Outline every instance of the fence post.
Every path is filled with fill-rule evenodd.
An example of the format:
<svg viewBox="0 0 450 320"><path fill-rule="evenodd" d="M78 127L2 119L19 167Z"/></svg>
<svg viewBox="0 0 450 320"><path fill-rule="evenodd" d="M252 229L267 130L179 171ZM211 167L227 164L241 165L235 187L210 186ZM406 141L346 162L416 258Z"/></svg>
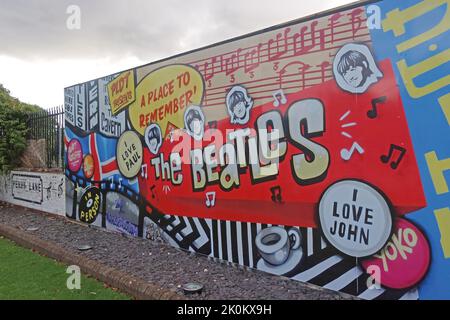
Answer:
<svg viewBox="0 0 450 320"><path fill-rule="evenodd" d="M46 168L58 167L62 169L64 164L63 157L64 151L63 147L64 141L64 110L63 106L58 106L45 111L34 112L28 115L28 126L30 129L29 139L37 140L41 139L45 139L46 153Z"/></svg>

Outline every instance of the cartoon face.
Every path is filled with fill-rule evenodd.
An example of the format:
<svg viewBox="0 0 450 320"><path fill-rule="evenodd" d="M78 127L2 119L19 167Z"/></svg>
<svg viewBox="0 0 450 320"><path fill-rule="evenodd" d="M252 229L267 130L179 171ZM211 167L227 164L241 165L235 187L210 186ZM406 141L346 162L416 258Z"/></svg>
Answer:
<svg viewBox="0 0 450 320"><path fill-rule="evenodd" d="M346 82L350 85L356 88L360 86L365 79L364 80L363 71L363 67L361 66L350 66L343 74L343 76Z"/></svg>
<svg viewBox="0 0 450 320"><path fill-rule="evenodd" d="M149 148L152 150L156 150L158 145L158 140L155 138L151 138L149 142L150 142Z"/></svg>
<svg viewBox="0 0 450 320"><path fill-rule="evenodd" d="M379 69L371 52L367 46L363 44L353 43L347 43L336 53L333 63L333 74L337 84L342 90L352 93L363 93L373 84L377 83L383 75Z"/></svg>
<svg viewBox="0 0 450 320"><path fill-rule="evenodd" d="M184 118L186 132L196 140L202 140L204 133L204 128L205 118L202 109L198 106L192 105L185 111Z"/></svg>
<svg viewBox="0 0 450 320"><path fill-rule="evenodd" d="M240 86L234 86L228 93L226 98L226 102L228 111L230 118L231 123L246 124L249 120L250 116L250 112L253 105L253 101L248 95L247 91L244 87Z"/></svg>
<svg viewBox="0 0 450 320"><path fill-rule="evenodd" d="M159 151L160 148L162 144L162 135L161 130L158 124L152 124L147 127L145 134L145 140L147 145L150 152L156 155Z"/></svg>
<svg viewBox="0 0 450 320"><path fill-rule="evenodd" d="M195 119L191 122L190 129L194 134L195 135L201 135L202 129L203 126L201 121L199 119Z"/></svg>
<svg viewBox="0 0 450 320"><path fill-rule="evenodd" d="M242 101L236 104L234 108L234 114L236 117L241 119L245 117L246 113L246 104Z"/></svg>

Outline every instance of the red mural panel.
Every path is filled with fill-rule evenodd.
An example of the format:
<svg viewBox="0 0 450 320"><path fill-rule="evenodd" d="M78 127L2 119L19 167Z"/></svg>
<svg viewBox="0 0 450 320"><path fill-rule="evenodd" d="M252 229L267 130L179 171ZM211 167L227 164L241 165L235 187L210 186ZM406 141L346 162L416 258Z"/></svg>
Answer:
<svg viewBox="0 0 450 320"><path fill-rule="evenodd" d="M344 179L354 179L361 180L379 189L390 201L396 215L402 215L426 206L410 136L401 101L390 61L385 60L378 64L384 77L363 93L357 95L343 91L333 79L319 85L282 97L282 91L272 102L253 108L247 125L231 124L229 118L216 122L216 127L206 131L202 142L196 142L185 132L178 130L179 140L166 137L158 156L154 156L144 147L144 163L148 165L147 175L138 177L141 193L152 205L163 213L228 220L314 227L318 225L316 214L320 198L325 189L335 182ZM268 132L276 128L280 139L278 146L285 145L287 151L281 152L278 167L258 179L258 174L265 165L260 162L257 168L249 163L256 154L261 159L261 146L267 143L267 135L254 134L255 139L241 140L245 148L246 163L240 167L233 187L226 190L219 179L226 179L227 166L218 165L209 172L205 164L196 171L197 177L204 175L206 181L194 186L193 164L182 161L181 170L170 170L170 154L184 146L189 146L179 154L192 161L193 157L182 153L196 148L205 161L211 152L205 152L208 145L214 145L217 156L227 139L216 139L212 136L226 137L230 133L249 128L258 130L257 121L263 117L266 121ZM313 150L318 145L325 149L328 158L325 172L304 179L302 172L296 172L293 166L296 156L303 155L312 167L316 161ZM295 107L301 101L311 106L304 109ZM234 139L236 157L239 161L238 143ZM314 132L314 127L321 127L324 129Z"/></svg>

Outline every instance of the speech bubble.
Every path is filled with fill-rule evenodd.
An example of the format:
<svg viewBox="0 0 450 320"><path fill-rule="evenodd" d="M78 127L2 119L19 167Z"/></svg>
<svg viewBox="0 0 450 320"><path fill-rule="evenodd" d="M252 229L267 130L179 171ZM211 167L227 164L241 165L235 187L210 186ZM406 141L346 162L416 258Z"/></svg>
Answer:
<svg viewBox="0 0 450 320"><path fill-rule="evenodd" d="M125 177L129 179L134 178L138 173L140 171L143 159L143 148L142 143L139 137L135 132L131 131L125 131L120 137L117 143L116 152L116 158L119 170L121 174Z"/></svg>
<svg viewBox="0 0 450 320"><path fill-rule="evenodd" d="M348 179L350 180L342 180L331 185L323 194L319 204L319 216L321 229L326 239L337 249L341 252L349 256L358 258L372 255L382 249L389 239L392 227L392 220L390 208L383 195L371 186L364 182Z"/></svg>
<svg viewBox="0 0 450 320"><path fill-rule="evenodd" d="M135 93L135 86L134 71L130 70L122 73L116 78L109 82L107 86L109 101L111 107L111 111L112 115L116 115L123 109L135 101L136 98Z"/></svg>
<svg viewBox="0 0 450 320"><path fill-rule="evenodd" d="M204 89L204 80L200 73L194 68L189 65L172 65L155 70L148 75L137 85L136 92L136 101L129 108L129 117L132 125L135 130L142 135L144 135L145 130L150 123L157 123L160 127L164 136L166 136L167 126L169 125L180 128L184 128L184 112L185 108L193 104L200 105L203 99Z"/></svg>

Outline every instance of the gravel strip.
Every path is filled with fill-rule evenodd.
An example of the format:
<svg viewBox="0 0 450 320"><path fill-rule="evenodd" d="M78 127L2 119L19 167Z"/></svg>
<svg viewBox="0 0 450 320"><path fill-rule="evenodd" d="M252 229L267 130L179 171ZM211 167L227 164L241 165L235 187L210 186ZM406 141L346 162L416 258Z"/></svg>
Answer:
<svg viewBox="0 0 450 320"><path fill-rule="evenodd" d="M138 238L127 237L117 233L95 228L90 228L68 220L64 217L55 216L15 206L0 204L0 223L9 226L25 230L31 227L38 227L37 231L27 231L43 240L50 241L63 248L97 261L107 266L113 267L160 287L168 289L184 297L182 285L189 282L198 282L204 285L203 293L186 297L197 299L222 299L226 300L249 299L281 299L289 300L293 299L328 300L357 299L350 296L254 270L218 262L204 256L189 253L172 247L166 244ZM86 251L80 251L76 249L81 245L90 245L93 249Z"/></svg>

